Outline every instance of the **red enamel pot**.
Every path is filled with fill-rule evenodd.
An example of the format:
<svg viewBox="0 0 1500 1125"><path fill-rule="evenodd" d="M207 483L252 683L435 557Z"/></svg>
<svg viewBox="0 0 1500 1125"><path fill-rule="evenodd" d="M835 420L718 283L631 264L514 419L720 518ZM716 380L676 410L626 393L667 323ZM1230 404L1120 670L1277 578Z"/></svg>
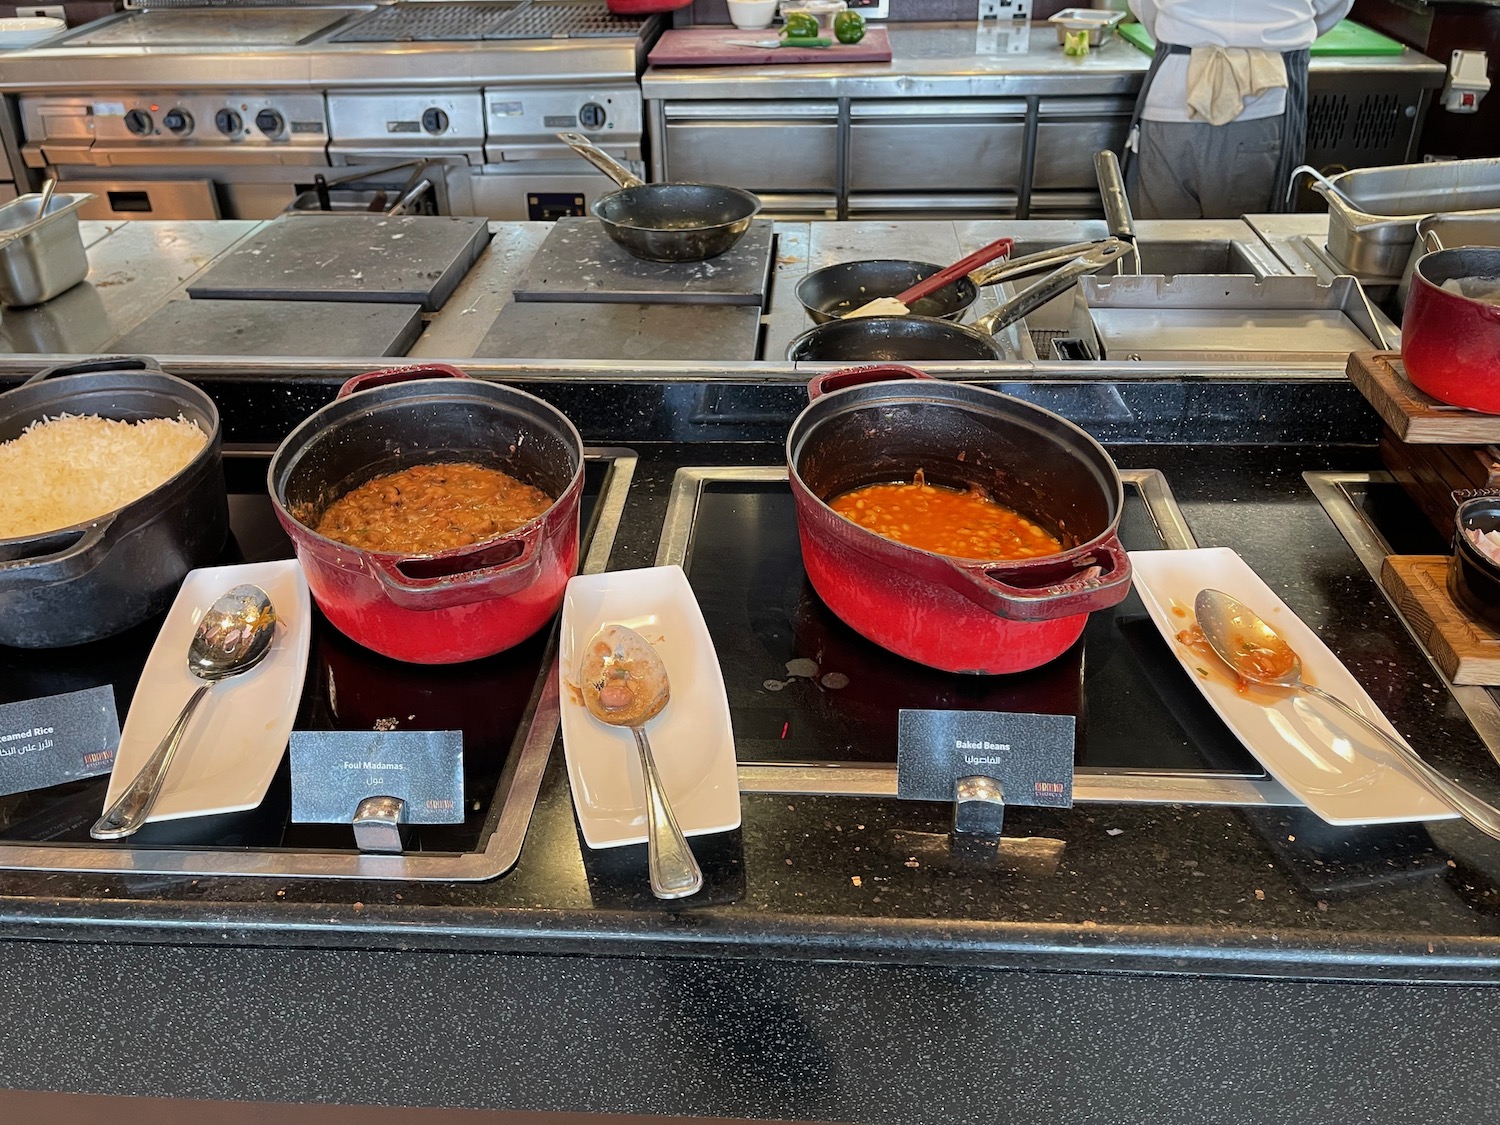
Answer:
<svg viewBox="0 0 1500 1125"><path fill-rule="evenodd" d="M1005 674L1036 668L1064 653L1081 635L1089 612L1117 604L1128 594L1131 566L1117 536L1124 489L1113 460L1089 434L1050 411L984 388L938 380L900 366L875 366L823 374L809 386L810 403L793 424L786 443L789 477L797 508L802 559L811 584L834 614L877 645L924 665L956 673ZM826 501L859 486L912 479L919 468L930 483L979 490L1043 524L1065 543L1060 554L1016 561L965 560L921 550L876 534L835 513Z"/></svg>
<svg viewBox="0 0 1500 1125"><path fill-rule="evenodd" d="M1500 278L1500 247L1460 247L1422 255L1415 264L1403 314L1401 353L1408 378L1416 387L1442 402L1487 413L1500 414L1500 306L1442 288L1446 281L1463 278Z"/></svg>
<svg viewBox="0 0 1500 1125"><path fill-rule="evenodd" d="M371 372L348 381L335 400L304 420L277 449L269 467L269 487L276 516L290 537L315 601L333 625L355 642L386 656L413 663L448 664L488 656L519 644L553 619L578 562L584 462L583 443L574 425L554 407L523 391L467 377L452 367L425 365ZM557 498L542 515L505 535L476 544L427 555L404 555L355 548L318 534L313 527L329 503L373 477L415 465L469 460L507 473Z"/></svg>

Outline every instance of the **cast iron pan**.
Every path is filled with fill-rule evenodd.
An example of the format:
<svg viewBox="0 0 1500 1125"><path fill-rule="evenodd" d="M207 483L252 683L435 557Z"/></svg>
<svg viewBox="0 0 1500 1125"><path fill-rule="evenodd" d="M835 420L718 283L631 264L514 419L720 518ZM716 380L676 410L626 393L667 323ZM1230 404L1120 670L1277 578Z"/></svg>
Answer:
<svg viewBox="0 0 1500 1125"><path fill-rule="evenodd" d="M689 183L645 183L583 136L576 133L558 133L558 137L620 185L621 189L597 200L590 209L612 239L634 257L656 262L692 262L714 257L730 249L747 231L751 221L761 208L761 199L751 192L727 186Z"/></svg>

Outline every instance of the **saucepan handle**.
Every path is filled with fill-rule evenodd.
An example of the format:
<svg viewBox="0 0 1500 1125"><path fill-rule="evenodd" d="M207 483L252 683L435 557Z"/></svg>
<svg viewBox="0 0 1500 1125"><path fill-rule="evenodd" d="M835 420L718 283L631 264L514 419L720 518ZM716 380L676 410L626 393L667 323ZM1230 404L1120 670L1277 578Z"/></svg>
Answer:
<svg viewBox="0 0 1500 1125"><path fill-rule="evenodd" d="M576 152L617 183L622 190L642 186L644 181L606 153L587 137L575 132L561 132L554 135Z"/></svg>
<svg viewBox="0 0 1500 1125"><path fill-rule="evenodd" d="M435 609L513 593L531 585L542 562L542 543L547 530L541 520L499 542L476 545L473 550L429 560L398 560L383 556L372 556L374 572L393 603L409 609ZM519 552L499 562L489 562L496 552L518 546Z"/></svg>
<svg viewBox="0 0 1500 1125"><path fill-rule="evenodd" d="M25 548L0 554L0 572L19 572L44 566L61 568L61 572L55 572L55 578L86 573L98 564L101 548L108 532L118 516L116 512L103 517L80 532L66 533L73 538L62 536L44 536L36 546L43 553L25 554Z"/></svg>
<svg viewBox="0 0 1500 1125"><path fill-rule="evenodd" d="M25 381L21 386L29 386L49 378L106 371L139 371L162 372L157 360L151 357L136 355L118 355L97 357L49 367L38 372Z"/></svg>
<svg viewBox="0 0 1500 1125"><path fill-rule="evenodd" d="M368 372L352 377L341 386L336 398L341 399L359 391L390 384L430 378L471 378L466 373L450 365L433 363L429 364L405 365Z"/></svg>
<svg viewBox="0 0 1500 1125"><path fill-rule="evenodd" d="M1046 581L1036 586L1019 586L1006 581L984 565L966 565L955 562L951 569L954 587L991 613L1010 619L1029 621L1049 620L1104 608L1119 603L1128 594L1131 570L1128 555L1113 533L1086 553L1070 561L1071 570L1065 574L1049 575ZM1024 574L1024 567L1011 572Z"/></svg>
<svg viewBox="0 0 1500 1125"><path fill-rule="evenodd" d="M917 379L933 379L931 375L913 368L896 364L880 364L838 370L821 374L813 378L808 385L808 397L811 402L830 392L873 383Z"/></svg>

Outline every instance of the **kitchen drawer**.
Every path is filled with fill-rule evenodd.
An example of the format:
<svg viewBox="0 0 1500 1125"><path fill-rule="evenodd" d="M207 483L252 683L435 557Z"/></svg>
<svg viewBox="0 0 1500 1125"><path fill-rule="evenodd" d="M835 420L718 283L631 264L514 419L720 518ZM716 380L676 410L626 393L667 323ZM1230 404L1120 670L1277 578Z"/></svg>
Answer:
<svg viewBox="0 0 1500 1125"><path fill-rule="evenodd" d="M722 183L758 192L835 192L837 188L837 123L831 119L802 119L754 120L667 120L665 148L665 178L677 181Z"/></svg>
<svg viewBox="0 0 1500 1125"><path fill-rule="evenodd" d="M1024 179L1025 103L1017 99L905 100L856 102L850 107L849 192L1018 190Z"/></svg>
<svg viewBox="0 0 1500 1125"><path fill-rule="evenodd" d="M1073 98L1069 99L1043 99L1040 104L1032 187L1034 191L1097 190L1097 177L1093 160L1095 152L1107 149L1119 152L1123 149L1133 106L1129 100L1110 98Z"/></svg>

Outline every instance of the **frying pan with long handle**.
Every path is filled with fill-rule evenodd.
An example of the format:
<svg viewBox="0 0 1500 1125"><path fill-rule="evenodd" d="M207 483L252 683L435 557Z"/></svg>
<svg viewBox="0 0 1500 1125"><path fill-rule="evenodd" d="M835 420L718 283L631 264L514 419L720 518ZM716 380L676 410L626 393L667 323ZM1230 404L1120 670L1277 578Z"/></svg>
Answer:
<svg viewBox="0 0 1500 1125"><path fill-rule="evenodd" d="M829 320L801 334L789 343L785 357L790 361L866 362L940 360L1004 360L1005 354L993 334L1013 324L1072 287L1080 276L1096 272L1119 259L1130 247L1122 239L1110 238L1091 244L1080 244L1082 252L1005 302L971 326L921 316L883 316ZM1034 261L1028 263L1033 272L1039 265ZM1019 260L1006 265L1012 268L1020 264ZM1080 245L1063 249L1080 250Z"/></svg>
<svg viewBox="0 0 1500 1125"><path fill-rule="evenodd" d="M712 258L729 250L746 232L762 205L758 196L742 189L706 183L645 183L582 134L566 132L556 136L620 185L620 189L595 201L590 210L611 238L634 257L655 262L691 262Z"/></svg>

